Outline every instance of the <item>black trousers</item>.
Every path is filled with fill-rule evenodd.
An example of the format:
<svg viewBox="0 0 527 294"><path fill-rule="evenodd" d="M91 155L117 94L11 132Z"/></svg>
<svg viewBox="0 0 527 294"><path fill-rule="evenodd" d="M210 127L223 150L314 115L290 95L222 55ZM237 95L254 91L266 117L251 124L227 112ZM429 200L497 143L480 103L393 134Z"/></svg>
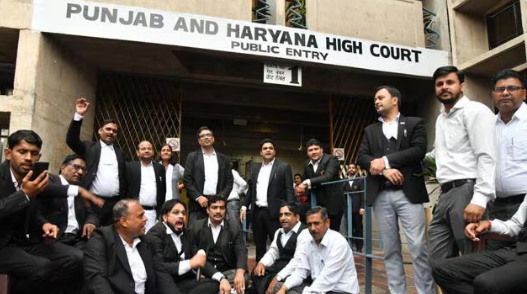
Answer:
<svg viewBox="0 0 527 294"><path fill-rule="evenodd" d="M274 218L271 217L269 211L266 207L257 207L257 206L253 209L252 228L256 250L256 262L258 262L263 256L267 250L266 246L267 238L268 236L271 241L273 241L275 231L280 228L280 223L278 217Z"/></svg>
<svg viewBox="0 0 527 294"><path fill-rule="evenodd" d="M200 281L197 281L193 278L189 279L186 279L176 282L177 286L183 293L192 294L214 294L218 293L219 288L219 284L217 281L207 278L201 278Z"/></svg>
<svg viewBox="0 0 527 294"><path fill-rule="evenodd" d="M448 294L475 294L473 293L482 294L515 294L513 293L523 294L527 292L527 280L524 275L527 271L527 254L520 255L516 253L516 249L511 247L506 247L493 251L487 251L469 254L460 257L448 259L439 262L434 266L433 271L434 280L443 289L443 293Z"/></svg>
<svg viewBox="0 0 527 294"><path fill-rule="evenodd" d="M77 293L82 287L82 283L77 282L82 280L81 272L83 252L70 246L58 242L48 245L41 244L22 246L8 245L0 250L0 273L5 273L9 275L13 282L11 290L11 294L40 293Z"/></svg>
<svg viewBox="0 0 527 294"><path fill-rule="evenodd" d="M351 239L353 240L353 244L355 244L356 248L358 251L362 250L363 246L363 239L359 239L364 237L363 236L363 217L358 211L352 213L352 236L357 238Z"/></svg>
<svg viewBox="0 0 527 294"><path fill-rule="evenodd" d="M330 229L331 229L338 232L340 231L340 226L343 214L342 210L340 213L336 214L329 214L328 212L328 217L330 220Z"/></svg>
<svg viewBox="0 0 527 294"><path fill-rule="evenodd" d="M100 225L101 226L107 226L111 224L113 224L112 215L113 211L113 207L117 201L118 202L121 198L119 196L116 196L112 197L101 197L105 202L102 208L100 208L94 205L92 205L93 210L95 211L99 219Z"/></svg>

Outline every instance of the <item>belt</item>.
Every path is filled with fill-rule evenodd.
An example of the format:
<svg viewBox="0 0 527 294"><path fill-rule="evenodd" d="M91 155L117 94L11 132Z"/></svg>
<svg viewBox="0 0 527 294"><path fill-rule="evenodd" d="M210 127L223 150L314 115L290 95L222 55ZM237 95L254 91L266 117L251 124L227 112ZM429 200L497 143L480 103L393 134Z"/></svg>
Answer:
<svg viewBox="0 0 527 294"><path fill-rule="evenodd" d="M474 183L477 181L474 179L458 179L460 180L455 180L445 183L441 185L441 189L442 193L445 193L449 191L450 189L462 186L468 183Z"/></svg>
<svg viewBox="0 0 527 294"><path fill-rule="evenodd" d="M497 198L496 197L495 202L508 203L515 204L523 202L524 198L526 194L517 194L519 195L515 195L502 198Z"/></svg>
<svg viewBox="0 0 527 294"><path fill-rule="evenodd" d="M140 205L142 206L144 210L156 210L156 206L154 206Z"/></svg>
<svg viewBox="0 0 527 294"><path fill-rule="evenodd" d="M233 202L238 202L241 200L237 199L229 199L231 200L227 200L226 203Z"/></svg>
<svg viewBox="0 0 527 294"><path fill-rule="evenodd" d="M403 188L402 185L395 185L388 181L387 181L382 185L381 189L384 190L399 190Z"/></svg>

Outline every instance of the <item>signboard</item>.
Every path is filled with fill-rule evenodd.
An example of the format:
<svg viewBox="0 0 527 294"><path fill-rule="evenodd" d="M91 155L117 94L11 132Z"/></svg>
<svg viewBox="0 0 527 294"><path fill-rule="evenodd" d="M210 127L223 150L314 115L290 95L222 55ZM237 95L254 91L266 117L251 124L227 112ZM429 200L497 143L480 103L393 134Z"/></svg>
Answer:
<svg viewBox="0 0 527 294"><path fill-rule="evenodd" d="M174 152L179 152L180 150L180 138L166 138L166 144L168 144L171 148L173 153Z"/></svg>
<svg viewBox="0 0 527 294"><path fill-rule="evenodd" d="M302 87L302 72L300 66L291 66L281 65L273 63L266 63L264 66L264 83L268 83L285 85Z"/></svg>
<svg viewBox="0 0 527 294"><path fill-rule="evenodd" d="M431 76L437 67L450 64L449 52L416 47L411 47L322 33L306 30L197 15L171 12L144 8L75 0L33 0L32 30L53 33L169 45L254 55L306 62L310 62L417 76Z"/></svg>
<svg viewBox="0 0 527 294"><path fill-rule="evenodd" d="M334 148L333 151L333 155L337 157L339 161L344 161L345 159L345 149L343 148Z"/></svg>

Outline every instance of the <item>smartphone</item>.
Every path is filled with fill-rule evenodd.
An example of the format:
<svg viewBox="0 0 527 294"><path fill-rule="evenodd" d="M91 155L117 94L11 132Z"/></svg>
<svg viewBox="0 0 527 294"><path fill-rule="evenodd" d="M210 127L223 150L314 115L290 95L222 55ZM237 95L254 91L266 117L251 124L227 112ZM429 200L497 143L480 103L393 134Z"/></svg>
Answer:
<svg viewBox="0 0 527 294"><path fill-rule="evenodd" d="M34 181L42 172L49 169L49 162L36 162L34 165L33 169L33 173L30 179L30 181Z"/></svg>

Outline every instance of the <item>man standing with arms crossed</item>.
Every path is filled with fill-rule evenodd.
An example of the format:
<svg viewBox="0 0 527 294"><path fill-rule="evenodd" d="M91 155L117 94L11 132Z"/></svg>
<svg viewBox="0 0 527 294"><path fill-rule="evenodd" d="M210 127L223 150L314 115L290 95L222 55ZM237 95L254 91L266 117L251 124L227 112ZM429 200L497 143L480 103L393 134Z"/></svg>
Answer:
<svg viewBox="0 0 527 294"><path fill-rule="evenodd" d="M469 100L464 94L464 73L452 66L445 66L437 69L433 76L436 98L443 104L436 122L436 130L435 149L426 155L435 158L437 169L436 175L441 188L441 193L437 204L434 209L433 217L428 230L430 246L430 258L432 265L440 260L456 256L460 252L464 254L469 252L471 248L471 241L464 236L465 222L471 223L479 221L485 212L487 203L495 198L496 145L495 140L495 118L491 110L483 104Z"/></svg>
<svg viewBox="0 0 527 294"><path fill-rule="evenodd" d="M429 201L423 177L416 175L422 172L421 162L425 155L427 142L425 125L423 119L415 117L405 117L399 111L401 103L401 93L397 89L390 86L382 86L377 89L374 98L374 105L379 116L379 122L372 124L365 129L363 140L359 150L358 164L371 172L367 182L366 204L372 206L383 244L384 259L390 292L396 294L402 294L407 292L398 221L400 221L405 231L414 270L416 288L419 294L435 293L431 270L428 260L428 254L425 244L425 235L426 223L424 209L422 204Z"/></svg>

